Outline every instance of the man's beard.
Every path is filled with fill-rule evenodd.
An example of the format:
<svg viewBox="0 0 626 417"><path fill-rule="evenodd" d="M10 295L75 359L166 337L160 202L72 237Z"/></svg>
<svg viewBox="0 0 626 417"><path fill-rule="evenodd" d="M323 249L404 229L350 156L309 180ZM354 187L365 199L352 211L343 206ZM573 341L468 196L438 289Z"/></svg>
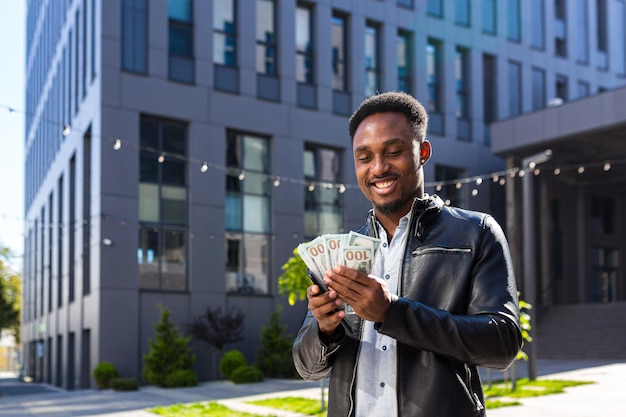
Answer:
<svg viewBox="0 0 626 417"><path fill-rule="evenodd" d="M387 215L391 215L402 209L408 200L413 198L412 196L408 199L400 199L382 204L375 204L374 206L377 212Z"/></svg>

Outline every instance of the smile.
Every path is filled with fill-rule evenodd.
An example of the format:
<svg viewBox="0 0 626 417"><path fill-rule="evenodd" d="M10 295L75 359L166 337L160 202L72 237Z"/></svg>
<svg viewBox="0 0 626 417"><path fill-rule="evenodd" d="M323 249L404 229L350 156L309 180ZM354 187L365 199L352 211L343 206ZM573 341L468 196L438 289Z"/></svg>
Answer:
<svg viewBox="0 0 626 417"><path fill-rule="evenodd" d="M390 181L386 181L374 183L373 186L378 189L382 189L387 188L393 185L395 181L391 180Z"/></svg>

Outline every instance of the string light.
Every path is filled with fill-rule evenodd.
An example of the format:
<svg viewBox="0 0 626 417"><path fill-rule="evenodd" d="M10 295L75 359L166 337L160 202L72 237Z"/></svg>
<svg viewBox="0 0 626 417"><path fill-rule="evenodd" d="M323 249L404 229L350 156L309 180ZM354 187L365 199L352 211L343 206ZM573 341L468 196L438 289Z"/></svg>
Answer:
<svg viewBox="0 0 626 417"><path fill-rule="evenodd" d="M448 185L453 185L460 190L464 184L475 182L476 186L480 186L484 179L491 178L492 182L501 185L505 185L507 175L511 178L521 177L532 173L536 176L541 175L536 163L530 162L527 167L516 167L483 175L435 182L424 182L424 188L432 187L438 192ZM310 192L318 186L328 189L336 188L342 194L348 189L359 189L358 184L333 183L294 178L282 177L270 174L258 173L257 175L272 181L275 187L285 183L301 184L307 187ZM216 164L210 164L205 161L174 154L167 153L167 157L198 165L201 172L207 172L211 168L222 171L229 175L237 176L242 181L246 176L245 170ZM591 162L581 165L572 165L553 168L553 172L556 177L564 170L576 170L580 174L584 173L587 168L600 167L606 172L611 170L612 166L616 164L626 164L626 158L617 161ZM58 126L63 126L62 135L67 136L74 130L81 130L69 124L64 125L57 121L38 117L43 121ZM110 140L115 151L122 149L122 139L100 136L100 140ZM127 142L126 146L134 147L142 151L148 151L157 155L157 150L140 146L132 142ZM10 116L14 117L18 111L25 114L26 112L0 104L0 108L6 108ZM166 154L162 152L157 159L159 163L164 163ZM478 195L478 189L474 188L470 193L474 195Z"/></svg>

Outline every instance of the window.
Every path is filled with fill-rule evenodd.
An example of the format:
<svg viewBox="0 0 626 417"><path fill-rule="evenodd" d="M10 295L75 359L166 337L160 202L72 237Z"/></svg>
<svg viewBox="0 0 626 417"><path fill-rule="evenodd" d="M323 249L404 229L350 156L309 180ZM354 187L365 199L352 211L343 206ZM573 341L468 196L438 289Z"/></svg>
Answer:
<svg viewBox="0 0 626 417"><path fill-rule="evenodd" d="M485 133L484 140L485 145L489 145L491 142L489 127L492 123L498 119L498 98L497 89L494 80L498 80L497 73L497 60L495 56L487 54L483 54L483 116L485 129L484 130Z"/></svg>
<svg viewBox="0 0 626 417"><path fill-rule="evenodd" d="M227 134L227 153L226 158L229 171L226 180L226 288L228 292L267 294L269 290L269 265L268 261L270 244L270 191L268 182L269 166L269 140L263 137L230 131Z"/></svg>
<svg viewBox="0 0 626 417"><path fill-rule="evenodd" d="M257 0L256 29L256 69L257 73L275 77L277 74L277 53L275 15L275 4L273 0Z"/></svg>
<svg viewBox="0 0 626 417"><path fill-rule="evenodd" d="M562 75L557 75L556 78L556 96L564 101L568 101L569 94L568 93L568 80L566 76Z"/></svg>
<svg viewBox="0 0 626 417"><path fill-rule="evenodd" d="M616 19L617 19L617 24L615 27L616 35L612 38L617 46L614 50L617 55L615 72L622 77L626 77L626 9L624 1L621 1L614 3Z"/></svg>
<svg viewBox="0 0 626 417"><path fill-rule="evenodd" d="M545 76L545 71L541 69L537 68L532 68L532 111L542 109L546 106L546 99Z"/></svg>
<svg viewBox="0 0 626 417"><path fill-rule="evenodd" d="M456 181L465 177L465 170L458 168L442 165L436 165L435 170L435 180L438 185L436 185L436 193L444 200L447 205L458 207L463 207L463 196L462 187L459 187L460 182Z"/></svg>
<svg viewBox="0 0 626 417"><path fill-rule="evenodd" d="M347 91L347 65L346 54L347 30L345 17L334 15L332 19L332 29L331 33L332 51L332 69L333 73L332 86L335 91Z"/></svg>
<svg viewBox="0 0 626 417"><path fill-rule="evenodd" d="M620 268L619 261L619 249L615 248L594 246L591 250L591 259L592 273L589 282L589 301L606 303L620 300L619 291L621 284L619 277Z"/></svg>
<svg viewBox="0 0 626 417"><path fill-rule="evenodd" d="M576 5L575 9L576 17L576 29L575 36L577 36L577 41L575 42L576 48L576 59L578 63L587 64L589 60L589 27L588 16L589 14L587 9L588 5L588 0L576 0Z"/></svg>
<svg viewBox="0 0 626 417"><path fill-rule="evenodd" d="M497 32L497 5L496 0L483 0L482 15L482 28L483 32L494 36Z"/></svg>
<svg viewBox="0 0 626 417"><path fill-rule="evenodd" d="M459 119L469 119L469 93L468 89L469 81L469 52L466 48L457 47L455 53L455 76L456 98L456 117Z"/></svg>
<svg viewBox="0 0 626 417"><path fill-rule="evenodd" d="M597 31L597 35L598 69L605 70L608 68L608 28L607 5L606 0L596 0L596 14L597 20L596 25Z"/></svg>
<svg viewBox="0 0 626 417"><path fill-rule="evenodd" d="M313 27L312 14L312 10L310 7L299 5L296 10L296 24L295 28L296 38L296 76L297 82L305 84L313 84L314 78L313 34L312 31Z"/></svg>
<svg viewBox="0 0 626 417"><path fill-rule="evenodd" d="M411 81L412 75L412 54L411 54L413 42L413 38L411 33L400 29L397 36L397 62L398 90L403 92L412 93L412 85Z"/></svg>
<svg viewBox="0 0 626 417"><path fill-rule="evenodd" d="M377 26L371 23L368 23L365 29L365 70L366 74L365 79L365 95L368 97L376 94L380 91L379 80L379 31Z"/></svg>
<svg viewBox="0 0 626 417"><path fill-rule="evenodd" d="M508 77L509 99L509 117L512 117L521 114L522 110L521 69L521 63L514 61L508 61Z"/></svg>
<svg viewBox="0 0 626 417"><path fill-rule="evenodd" d="M140 129L140 149L139 219L140 223L138 252L137 256L139 267L139 286L144 289L182 291L187 289L186 275L187 255L186 237L187 233L187 163L187 127L184 123L147 117L142 117Z"/></svg>
<svg viewBox="0 0 626 417"><path fill-rule="evenodd" d="M440 89L441 65L441 43L430 38L427 42L426 59L428 87L428 93L427 109L429 113L441 113L441 93Z"/></svg>
<svg viewBox="0 0 626 417"><path fill-rule="evenodd" d="M235 5L234 0L213 0L214 7L213 12L213 63L229 67L234 67L237 65L236 52L237 43L236 32Z"/></svg>
<svg viewBox="0 0 626 417"><path fill-rule="evenodd" d="M509 41L516 42L520 42L521 40L520 10L520 0L507 0L507 37Z"/></svg>
<svg viewBox="0 0 626 417"><path fill-rule="evenodd" d="M343 217L342 190L334 186L326 186L322 184L341 184L341 152L331 148L320 147L312 144L306 144L304 154L304 178L309 184L305 191L305 237L310 238L327 233L339 233L343 231Z"/></svg>
<svg viewBox="0 0 626 417"><path fill-rule="evenodd" d="M590 93L590 86L588 82L587 81L579 80L577 86L578 84L578 96L579 98L588 96Z"/></svg>
<svg viewBox="0 0 626 417"><path fill-rule="evenodd" d="M566 0L554 0L555 14L555 24L554 28L555 38L555 52L556 56L567 57L567 22L566 18L567 14L566 7Z"/></svg>
<svg viewBox="0 0 626 417"><path fill-rule="evenodd" d="M148 5L147 0L122 0L122 69L128 71L147 74L147 27ZM92 27L92 33L95 28ZM94 50L91 55L94 56Z"/></svg>
<svg viewBox="0 0 626 417"><path fill-rule="evenodd" d="M530 22L531 24L531 46L534 48L543 50L545 47L545 23L544 0L531 0Z"/></svg>
<svg viewBox="0 0 626 417"><path fill-rule="evenodd" d="M443 18L443 4L442 0L427 0L427 14L434 17Z"/></svg>
<svg viewBox="0 0 626 417"><path fill-rule="evenodd" d="M194 83L193 32L193 6L191 0L168 0L169 28L169 77L171 80L188 83Z"/></svg>
<svg viewBox="0 0 626 417"><path fill-rule="evenodd" d="M471 13L470 0L456 0L455 15L455 23L459 25L469 27L470 25Z"/></svg>

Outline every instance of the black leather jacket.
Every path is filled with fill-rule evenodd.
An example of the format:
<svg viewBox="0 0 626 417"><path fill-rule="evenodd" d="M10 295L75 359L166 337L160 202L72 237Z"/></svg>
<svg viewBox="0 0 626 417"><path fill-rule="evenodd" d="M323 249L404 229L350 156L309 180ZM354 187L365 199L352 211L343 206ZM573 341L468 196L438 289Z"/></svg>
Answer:
<svg viewBox="0 0 626 417"><path fill-rule="evenodd" d="M490 215L445 206L438 196L430 196L415 202L398 287L398 299L392 302L385 320L375 324L376 331L397 339L398 416L407 417L472 417L485 415L482 387L476 365L504 370L513 362L522 344L517 293L508 245L502 230ZM330 373L328 417L353 416L355 411L355 381L363 320L353 314L345 318L355 333L347 334L341 325L330 340L322 340L316 320L309 311L293 345L293 359L299 374L306 380L318 380ZM358 231L364 234L377 235L374 215L370 212L367 221Z"/></svg>

